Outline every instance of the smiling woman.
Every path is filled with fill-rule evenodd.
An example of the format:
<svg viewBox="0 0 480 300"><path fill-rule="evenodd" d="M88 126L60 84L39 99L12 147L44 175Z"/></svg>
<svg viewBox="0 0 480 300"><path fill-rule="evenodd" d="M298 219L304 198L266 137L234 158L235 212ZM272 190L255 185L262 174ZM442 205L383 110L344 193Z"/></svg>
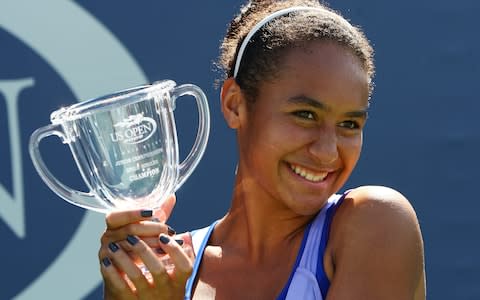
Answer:
<svg viewBox="0 0 480 300"><path fill-rule="evenodd" d="M232 21L221 47L220 65L225 71L221 94L221 107L226 122L236 133L239 155L231 206L228 212L209 227L176 236L182 243L172 242L174 233L165 223L175 202L172 196L159 211L122 211L107 215L107 229L103 236L99 255L104 282L106 299L387 299L425 299L425 290L422 236L414 210L405 197L393 189L377 186L356 187L339 194L359 159L362 146L362 134L372 91L373 51L360 29L353 26L338 14L314 1L289 0L285 1L252 1L243 7L240 14ZM158 257L159 249L171 257L174 268L164 266ZM141 260L149 272L148 276L136 267L135 260ZM184 250L193 247L195 258ZM212 191L207 197L216 197Z"/></svg>

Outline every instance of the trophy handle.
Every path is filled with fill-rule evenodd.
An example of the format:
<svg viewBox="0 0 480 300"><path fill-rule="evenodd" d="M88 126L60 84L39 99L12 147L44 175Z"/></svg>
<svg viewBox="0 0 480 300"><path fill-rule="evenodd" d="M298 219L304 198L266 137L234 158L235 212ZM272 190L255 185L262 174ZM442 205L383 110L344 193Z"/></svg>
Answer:
<svg viewBox="0 0 480 300"><path fill-rule="evenodd" d="M34 167L48 187L59 196L70 203L84 208L101 212L105 212L109 209L97 199L92 192L87 193L75 190L61 183L49 170L44 162L40 152L39 145L42 139L52 135L56 135L61 139L63 143L68 143L68 140L65 135L61 126L56 124L49 125L39 128L32 133L29 143L29 151Z"/></svg>
<svg viewBox="0 0 480 300"><path fill-rule="evenodd" d="M175 101L179 97L185 95L190 95L195 97L198 108L199 115L197 135L192 148L186 158L179 165L179 175L176 186L177 190L191 174L198 164L204 153L206 148L210 129L210 115L208 105L207 98L203 91L198 86L191 84L185 84L174 88L172 92L172 100Z"/></svg>

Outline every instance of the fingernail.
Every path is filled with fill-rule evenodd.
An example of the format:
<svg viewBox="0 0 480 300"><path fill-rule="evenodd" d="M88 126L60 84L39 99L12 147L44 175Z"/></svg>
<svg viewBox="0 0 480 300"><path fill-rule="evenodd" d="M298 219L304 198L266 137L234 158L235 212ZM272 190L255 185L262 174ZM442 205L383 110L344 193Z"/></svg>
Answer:
<svg viewBox="0 0 480 300"><path fill-rule="evenodd" d="M178 244L181 246L184 244L184 240L182 239L177 239L175 240L177 243Z"/></svg>
<svg viewBox="0 0 480 300"><path fill-rule="evenodd" d="M144 217L152 217L153 213L153 211L151 210L142 210L141 212L141 216Z"/></svg>
<svg viewBox="0 0 480 300"><path fill-rule="evenodd" d="M168 226L168 235L172 236L176 234L176 232L172 227Z"/></svg>
<svg viewBox="0 0 480 300"><path fill-rule="evenodd" d="M133 246L138 243L139 240L134 236L130 235L127 235L126 239L129 244Z"/></svg>
<svg viewBox="0 0 480 300"><path fill-rule="evenodd" d="M111 261L108 257L104 257L102 260L102 264L106 267L110 266L111 265Z"/></svg>
<svg viewBox="0 0 480 300"><path fill-rule="evenodd" d="M168 244L170 242L170 238L166 236L162 235L163 236L160 236L159 240L164 244Z"/></svg>
<svg viewBox="0 0 480 300"><path fill-rule="evenodd" d="M113 252L116 252L118 249L119 251L119 249L118 245L113 242L112 242L108 244L109 249Z"/></svg>
<svg viewBox="0 0 480 300"><path fill-rule="evenodd" d="M151 220L152 222L161 223L160 219L155 217L156 218L152 218Z"/></svg>

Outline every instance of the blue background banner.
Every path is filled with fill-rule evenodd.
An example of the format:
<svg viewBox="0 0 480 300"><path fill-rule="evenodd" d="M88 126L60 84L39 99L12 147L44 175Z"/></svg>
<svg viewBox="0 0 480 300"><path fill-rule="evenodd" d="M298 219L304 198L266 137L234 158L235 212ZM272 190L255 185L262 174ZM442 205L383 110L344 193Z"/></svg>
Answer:
<svg viewBox="0 0 480 300"><path fill-rule="evenodd" d="M229 205L236 161L234 132L225 125L219 109L219 90L213 86L219 76L214 67L219 45L229 21L238 10L243 1L60 1L0 0L0 226L2 269L0 276L0 299L101 299L97 254L100 236L104 228L103 215L72 206L51 192L35 171L28 155L28 138L35 129L48 124L50 113L60 107L122 89L163 79L172 79L179 84L192 83L201 87L209 99L212 121L211 137L204 157L197 169L177 193L177 205L169 223L179 231L205 226L223 214ZM478 120L479 102L480 44L476 20L480 2L471 0L447 1L376 1L330 0L330 6L364 29L375 48L377 73L370 117L365 133L365 145L359 165L345 188L371 184L387 185L399 190L410 199L418 214L425 241L428 299L480 299L480 240L478 236L480 203L475 191L478 177L480 140ZM41 149L47 164L55 175L69 185L80 190L86 189L66 145L54 136L43 141ZM178 100L175 114L182 158L190 151L197 125L195 103L187 98Z"/></svg>

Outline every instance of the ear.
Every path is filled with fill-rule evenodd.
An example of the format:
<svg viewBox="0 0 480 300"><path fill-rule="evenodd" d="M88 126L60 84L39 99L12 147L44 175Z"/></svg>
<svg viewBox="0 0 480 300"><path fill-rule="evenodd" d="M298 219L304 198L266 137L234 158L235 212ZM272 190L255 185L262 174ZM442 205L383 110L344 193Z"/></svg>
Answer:
<svg viewBox="0 0 480 300"><path fill-rule="evenodd" d="M227 123L230 128L236 129L240 127L241 121L242 116L245 109L245 100L241 89L236 82L234 78L229 78L224 81L221 91L221 106L222 112Z"/></svg>

